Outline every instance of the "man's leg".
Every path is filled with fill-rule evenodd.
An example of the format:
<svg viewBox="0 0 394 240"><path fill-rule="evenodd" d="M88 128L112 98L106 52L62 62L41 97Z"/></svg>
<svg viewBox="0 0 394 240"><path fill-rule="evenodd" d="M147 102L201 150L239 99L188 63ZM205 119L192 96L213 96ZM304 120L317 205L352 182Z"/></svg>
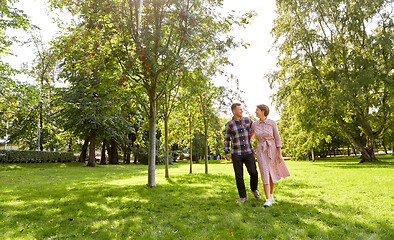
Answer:
<svg viewBox="0 0 394 240"><path fill-rule="evenodd" d="M242 156L234 155L232 153L231 157L232 157L233 166L235 174L236 182L237 187L240 198L246 198L246 192L243 175L243 167Z"/></svg>
<svg viewBox="0 0 394 240"><path fill-rule="evenodd" d="M250 176L250 187L252 191L253 191L257 190L258 184L258 173L256 168L256 164L254 154L251 154L244 156L244 161L248 172Z"/></svg>

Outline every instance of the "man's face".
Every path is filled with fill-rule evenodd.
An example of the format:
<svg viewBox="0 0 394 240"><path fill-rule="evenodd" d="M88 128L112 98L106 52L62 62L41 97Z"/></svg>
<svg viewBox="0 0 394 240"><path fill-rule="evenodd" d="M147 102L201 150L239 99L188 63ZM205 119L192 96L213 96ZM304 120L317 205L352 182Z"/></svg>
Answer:
<svg viewBox="0 0 394 240"><path fill-rule="evenodd" d="M233 111L233 113L234 117L238 118L242 117L243 111L243 110L242 106L237 106Z"/></svg>

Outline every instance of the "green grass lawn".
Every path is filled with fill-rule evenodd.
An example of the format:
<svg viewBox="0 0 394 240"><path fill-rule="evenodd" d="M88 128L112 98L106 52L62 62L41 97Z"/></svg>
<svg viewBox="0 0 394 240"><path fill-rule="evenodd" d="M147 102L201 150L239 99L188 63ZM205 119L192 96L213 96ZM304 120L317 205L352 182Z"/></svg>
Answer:
<svg viewBox="0 0 394 240"><path fill-rule="evenodd" d="M278 182L274 194L276 201L272 208L263 208L264 200L256 200L248 193L249 201L244 204L236 204L238 197L231 162L209 161L209 175L204 174L204 164L193 164L193 174L189 174L189 167L186 161L170 166L170 179L164 179L164 166L156 166L156 188L147 188L147 166L135 165L99 166L95 168L89 168L80 163L48 164L0 164L0 239L7 239L310 239L394 239L393 211L394 195L393 189L394 157L388 155L378 156L381 161L377 163L358 164L359 159L350 157L346 158L320 159L315 162L287 161L291 176ZM261 182L258 190L263 194ZM247 187L250 178L246 175Z"/></svg>

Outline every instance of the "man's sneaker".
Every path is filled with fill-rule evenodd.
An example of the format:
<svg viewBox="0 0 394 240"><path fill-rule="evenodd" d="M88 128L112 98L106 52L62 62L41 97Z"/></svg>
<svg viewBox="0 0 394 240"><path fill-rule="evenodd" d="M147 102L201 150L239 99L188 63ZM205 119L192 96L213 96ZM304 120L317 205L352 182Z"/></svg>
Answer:
<svg viewBox="0 0 394 240"><path fill-rule="evenodd" d="M264 204L264 207L271 207L272 205L271 201L270 201L268 198Z"/></svg>
<svg viewBox="0 0 394 240"><path fill-rule="evenodd" d="M236 202L239 203L243 203L247 202L247 198L240 198L240 200Z"/></svg>
<svg viewBox="0 0 394 240"><path fill-rule="evenodd" d="M257 191L256 189L255 191L251 191L255 198L256 199L261 199L261 197Z"/></svg>
<svg viewBox="0 0 394 240"><path fill-rule="evenodd" d="M271 194L269 199L271 203L275 201L272 194Z"/></svg>

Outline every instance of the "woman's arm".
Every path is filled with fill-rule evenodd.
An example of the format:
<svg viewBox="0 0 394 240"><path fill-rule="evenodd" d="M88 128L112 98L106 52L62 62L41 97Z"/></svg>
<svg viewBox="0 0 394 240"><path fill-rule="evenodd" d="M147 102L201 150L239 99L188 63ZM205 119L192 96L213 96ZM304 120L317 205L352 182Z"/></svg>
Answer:
<svg viewBox="0 0 394 240"><path fill-rule="evenodd" d="M273 123L274 121L273 128L273 136L275 139L276 147L280 147L282 146L282 142L278 129L277 123L274 120Z"/></svg>
<svg viewBox="0 0 394 240"><path fill-rule="evenodd" d="M281 139L276 122L274 120L273 133L275 140L277 152L277 159L280 164L283 160L283 157L281 153L282 140Z"/></svg>
<svg viewBox="0 0 394 240"><path fill-rule="evenodd" d="M281 153L281 147L277 147L277 157L278 163L281 163L283 161L283 157Z"/></svg>

